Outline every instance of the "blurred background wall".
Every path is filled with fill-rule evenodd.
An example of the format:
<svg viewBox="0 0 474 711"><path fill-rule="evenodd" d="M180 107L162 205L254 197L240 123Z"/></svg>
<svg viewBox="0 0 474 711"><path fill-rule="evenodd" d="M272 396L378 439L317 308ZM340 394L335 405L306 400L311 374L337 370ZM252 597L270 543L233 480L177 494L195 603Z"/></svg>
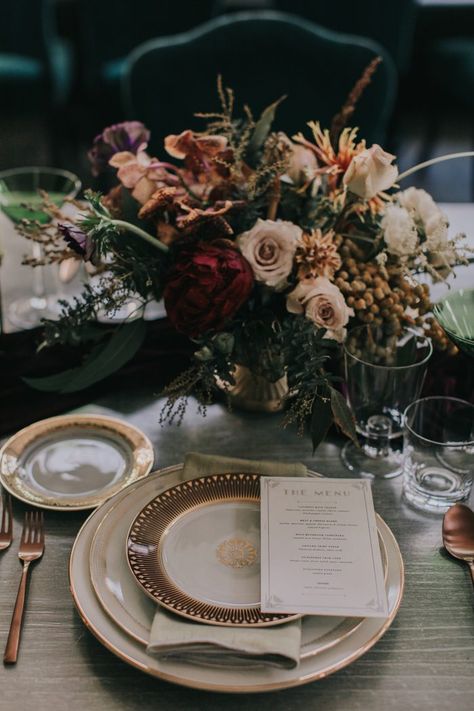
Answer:
<svg viewBox="0 0 474 711"><path fill-rule="evenodd" d="M215 108L205 105L214 86L202 91L203 104L196 105L201 74L203 81L216 52L226 53L224 65L238 87L237 98L242 104L258 93L255 83L260 68L260 87L264 79L263 67L274 66L272 81L263 83L279 95L288 94L288 105L295 101L304 76L309 96L321 96L321 105L308 103L307 120L328 116L340 108L334 104L356 80L356 62L340 53L323 52L328 61L321 60L320 48L308 41L302 67L300 28L320 27L323 33L340 32L365 39L359 43L369 52L378 48L388 59L373 84L397 86L392 100L384 99L391 115L387 116L384 146L397 153L400 169L438 154L474 148L474 0L137 0L0 0L0 169L35 164L69 168L90 184L86 153L91 140L105 125L132 117L127 85L130 53L137 57L137 47L159 37L157 58L139 93L151 103L159 123L160 107L179 106L187 111L186 97L198 111ZM268 37L258 59L258 34L238 35L238 30L226 29L234 44L218 47L222 32L201 32L202 26L224 16L230 24L234 13L259 13L264 11L289 13L297 19L279 39ZM474 191L474 161L456 161L437 166L416 176L417 185L430 191L440 201L473 201ZM253 51L255 74L247 63ZM192 122L192 116L183 116L184 125ZM371 111L377 111L376 93ZM389 64L397 76L394 82Z"/></svg>

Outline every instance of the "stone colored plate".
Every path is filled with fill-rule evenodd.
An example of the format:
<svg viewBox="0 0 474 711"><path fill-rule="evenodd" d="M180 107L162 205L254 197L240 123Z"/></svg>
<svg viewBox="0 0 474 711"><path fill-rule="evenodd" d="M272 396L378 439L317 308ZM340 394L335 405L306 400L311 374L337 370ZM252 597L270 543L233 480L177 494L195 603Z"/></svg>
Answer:
<svg viewBox="0 0 474 711"><path fill-rule="evenodd" d="M152 443L140 430L119 419L91 414L72 414L41 420L19 431L6 442L0 451L0 482L13 496L27 503L41 508L66 511L95 508L129 484L147 475L152 467L154 457Z"/></svg>
<svg viewBox="0 0 474 711"><path fill-rule="evenodd" d="M385 546L387 557L387 575L386 586L390 615L386 618L366 618L352 633L321 653L302 658L299 665L292 670L271 668L257 665L251 669L219 668L180 663L172 660L160 660L148 654L142 644L131 637L105 612L94 592L89 573L91 543L98 526L108 511L118 502L127 497L142 482L138 482L105 503L90 515L78 534L71 553L69 573L71 591L77 609L86 626L106 647L124 661L157 678L188 687L218 692L239 693L268 692L309 683L325 677L345 667L369 650L392 624L402 599L404 580L403 562L395 538L383 520L377 517L377 528Z"/></svg>
<svg viewBox="0 0 474 711"><path fill-rule="evenodd" d="M182 464L166 468L150 474L146 479L130 487L126 497L115 497L114 502L105 513L95 532L90 551L90 576L97 598L111 619L131 637L146 647L149 643L151 628L156 610L156 604L141 591L127 564L126 553L124 543L131 524L142 509L150 500L167 489L183 482L184 468ZM303 617L301 659L321 652L329 648L353 632L362 622L364 618L325 616L307 616ZM385 572L387 575L387 565L386 554L382 539L379 535Z"/></svg>

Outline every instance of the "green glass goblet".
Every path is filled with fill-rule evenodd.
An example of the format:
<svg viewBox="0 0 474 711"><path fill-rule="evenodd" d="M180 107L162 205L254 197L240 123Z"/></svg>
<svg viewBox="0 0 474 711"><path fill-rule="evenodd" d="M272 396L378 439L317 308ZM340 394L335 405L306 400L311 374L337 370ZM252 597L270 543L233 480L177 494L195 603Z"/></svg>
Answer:
<svg viewBox="0 0 474 711"><path fill-rule="evenodd" d="M17 224L23 219L35 220L42 224L47 224L51 218L41 210L42 199L41 192L46 192L50 200L59 207L64 203L65 199L76 197L81 187L80 179L69 171L59 169L38 167L23 167L0 172L0 208L13 224ZM12 301L7 308L8 319L16 328L29 329L38 326L43 318L53 319L58 316L58 300L56 296L47 294L44 269L41 265L32 269L31 285L27 284L28 293ZM41 259L42 253L41 245L35 242L32 245L32 256L36 259Z"/></svg>

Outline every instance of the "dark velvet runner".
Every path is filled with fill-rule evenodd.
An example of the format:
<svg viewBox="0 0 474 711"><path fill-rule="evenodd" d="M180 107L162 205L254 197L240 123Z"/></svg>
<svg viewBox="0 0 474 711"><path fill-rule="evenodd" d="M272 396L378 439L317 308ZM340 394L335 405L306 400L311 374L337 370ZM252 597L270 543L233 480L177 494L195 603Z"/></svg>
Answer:
<svg viewBox="0 0 474 711"><path fill-rule="evenodd" d="M40 339L40 329L0 336L0 435L9 434L37 420L58 414L95 400L110 391L122 391L146 384L150 390L150 394L159 394L164 385L189 365L193 347L187 338L176 333L166 319L150 322L144 344L134 358L120 370L106 379L78 393L69 394L45 393L34 390L22 381L23 376L43 376L59 372L71 367L79 362L78 352L71 349L58 348L36 354L36 346ZM474 360L462 354L452 357L436 352L430 362L423 395L442 395L457 396L474 403Z"/></svg>
<svg viewBox="0 0 474 711"><path fill-rule="evenodd" d="M40 329L0 335L0 434L7 434L40 419L58 414L95 400L110 391L122 391L147 384L151 394L158 395L163 386L188 366L193 349L188 339L176 333L165 318L154 322L150 322L144 343L135 357L121 369L106 379L80 392L69 394L46 393L35 390L25 384L21 377L45 376L65 370L79 363L79 353L71 349L57 348L36 353L36 347L40 339Z"/></svg>

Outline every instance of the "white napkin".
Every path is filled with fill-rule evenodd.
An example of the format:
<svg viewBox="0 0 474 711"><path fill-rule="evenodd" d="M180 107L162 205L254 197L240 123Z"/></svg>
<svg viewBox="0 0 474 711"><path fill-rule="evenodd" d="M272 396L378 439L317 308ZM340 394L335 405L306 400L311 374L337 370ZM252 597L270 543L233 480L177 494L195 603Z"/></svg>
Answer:
<svg viewBox="0 0 474 711"><path fill-rule="evenodd" d="M191 621L168 612L163 607L158 607L153 622L147 651L162 659L171 659L203 665L252 667L258 664L283 668L294 668L299 664L301 641L301 620L296 620L276 626L255 628L229 627L203 624ZM185 480L216 473L241 472L258 473L263 475L304 476L308 473L305 466L299 464L276 462L264 462L190 453L185 458L184 476Z"/></svg>

